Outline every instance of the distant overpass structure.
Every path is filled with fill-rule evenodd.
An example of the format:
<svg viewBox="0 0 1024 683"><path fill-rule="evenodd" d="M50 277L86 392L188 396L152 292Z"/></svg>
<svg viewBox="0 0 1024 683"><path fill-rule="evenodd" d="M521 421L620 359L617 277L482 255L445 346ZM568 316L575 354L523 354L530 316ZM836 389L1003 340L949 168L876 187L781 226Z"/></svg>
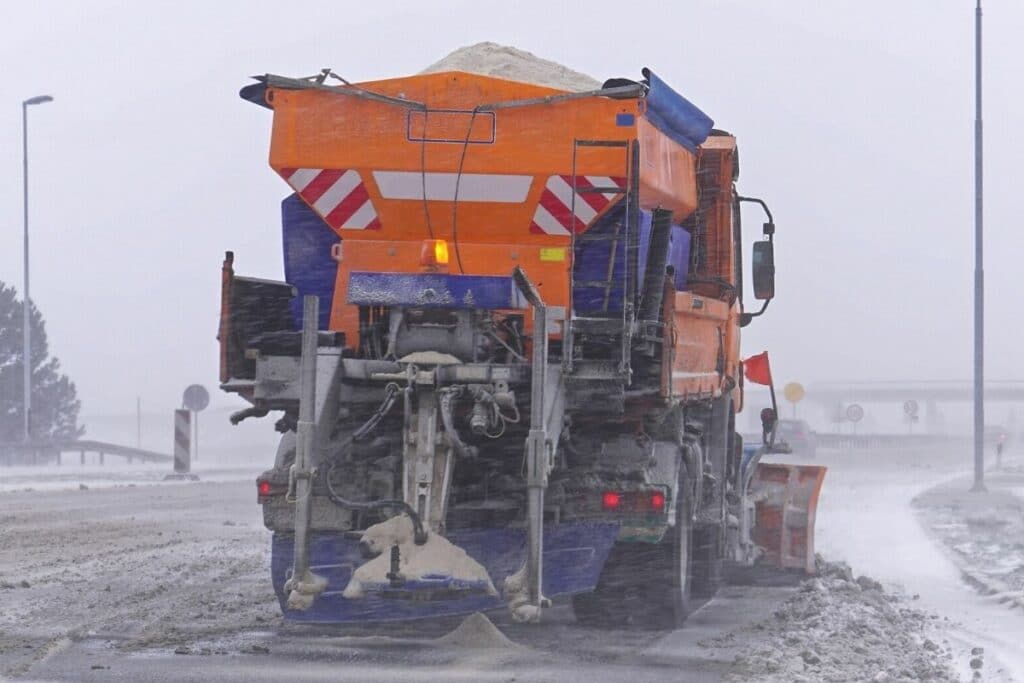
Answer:
<svg viewBox="0 0 1024 683"><path fill-rule="evenodd" d="M129 464L136 460L151 463L173 462L173 455L117 444L92 440L74 440L72 441L45 441L0 443L0 464L11 465L62 464L64 452L78 453L81 464L86 464L86 454L94 454L95 462L102 465L107 455L123 457Z"/></svg>
<svg viewBox="0 0 1024 683"><path fill-rule="evenodd" d="M821 382L812 384L806 390L806 400L825 404L864 402L880 403L887 402L903 402L914 399L924 404L928 402L965 402L973 400L973 383L968 380L952 381L892 380L880 381ZM985 382L985 400L995 402L1024 402L1024 379L989 381Z"/></svg>
<svg viewBox="0 0 1024 683"><path fill-rule="evenodd" d="M891 422L892 416L899 415L910 430L919 419L926 433L940 434L947 430L946 420L942 406L973 401L973 383L969 380L890 380L886 381L836 381L811 383L806 390L805 401L820 408L835 423L847 422L846 408L852 404L874 406L887 416L880 419ZM1011 406L1009 422L1016 422L1013 404L1024 405L1024 379L986 381L984 391L986 403L1002 406L999 412L987 411L991 417L986 421L994 426L1006 422L1006 415L1001 412L1007 405ZM1004 423L1004 427L1016 430L1017 425ZM868 414L880 415L879 411L868 408ZM882 408L886 404L897 404L890 408ZM908 408L913 410L912 416L906 415Z"/></svg>

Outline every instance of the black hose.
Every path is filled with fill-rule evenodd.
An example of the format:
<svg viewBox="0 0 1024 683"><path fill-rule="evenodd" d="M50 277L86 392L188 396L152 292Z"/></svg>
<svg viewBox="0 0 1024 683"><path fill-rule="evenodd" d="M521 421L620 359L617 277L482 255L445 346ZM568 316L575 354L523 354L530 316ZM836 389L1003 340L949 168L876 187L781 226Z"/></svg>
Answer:
<svg viewBox="0 0 1024 683"><path fill-rule="evenodd" d="M384 508L397 508L403 510L411 519L414 530L414 541L416 545L422 545L426 542L428 535L422 524L422 520L413 508L405 502L398 500L352 501L341 496L335 491L331 482L331 475L337 465L335 461L324 473L324 481L329 501L343 508L368 511Z"/></svg>

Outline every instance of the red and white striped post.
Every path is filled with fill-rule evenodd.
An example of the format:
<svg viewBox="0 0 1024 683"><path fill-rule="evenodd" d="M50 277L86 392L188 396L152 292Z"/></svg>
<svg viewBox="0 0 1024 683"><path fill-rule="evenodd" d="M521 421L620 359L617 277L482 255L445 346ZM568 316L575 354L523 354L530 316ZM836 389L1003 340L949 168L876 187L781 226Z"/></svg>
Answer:
<svg viewBox="0 0 1024 683"><path fill-rule="evenodd" d="M190 411L178 408L175 412L174 449L174 470L176 474L186 474L190 472L191 458L191 415Z"/></svg>

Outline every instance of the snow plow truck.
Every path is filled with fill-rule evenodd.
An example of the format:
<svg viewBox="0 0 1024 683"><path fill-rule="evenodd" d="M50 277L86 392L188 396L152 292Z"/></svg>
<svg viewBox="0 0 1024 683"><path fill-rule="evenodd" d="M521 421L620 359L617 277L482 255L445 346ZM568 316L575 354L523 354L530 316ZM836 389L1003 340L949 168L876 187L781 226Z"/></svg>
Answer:
<svg viewBox="0 0 1024 683"><path fill-rule="evenodd" d="M257 499L272 537L271 579L286 619L309 622L387 622L508 608L517 620L537 621L552 598L569 595L579 623L672 628L684 622L694 600L715 594L725 562L757 562L813 573L813 520L824 468L760 463L761 444L744 445L734 426L744 398L739 330L764 312L774 293L773 220L765 202L737 194L737 139L715 128L710 117L646 69L638 80L612 79L593 91L573 92L473 73L443 72L353 84L326 70L308 79L267 75L241 90L241 97L273 112L269 165L292 191L282 202L284 282L235 275L232 251L223 261L220 339L220 387L249 401L232 421L275 414L282 435L274 465L257 479ZM763 236L753 244L751 270L757 307L745 307L740 206L749 201L764 212Z"/></svg>

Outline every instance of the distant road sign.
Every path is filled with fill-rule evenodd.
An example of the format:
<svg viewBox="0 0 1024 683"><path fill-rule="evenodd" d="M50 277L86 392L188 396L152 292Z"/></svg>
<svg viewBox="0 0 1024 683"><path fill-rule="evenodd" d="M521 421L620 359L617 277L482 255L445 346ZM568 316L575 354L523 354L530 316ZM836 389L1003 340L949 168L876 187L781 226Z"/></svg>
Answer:
<svg viewBox="0 0 1024 683"><path fill-rule="evenodd" d="M913 399L911 399L904 402L903 406L904 412L908 417L914 418L918 416L919 410L919 405L917 401Z"/></svg>
<svg viewBox="0 0 1024 683"><path fill-rule="evenodd" d="M792 382L785 385L783 393L786 400L792 403L796 403L802 400L805 396L805 390L802 384L796 382Z"/></svg>
<svg viewBox="0 0 1024 683"><path fill-rule="evenodd" d="M208 406L210 397L208 392L202 385L194 384L186 388L183 395L183 404L185 408L191 411L198 412L203 410Z"/></svg>
<svg viewBox="0 0 1024 683"><path fill-rule="evenodd" d="M864 415L864 409L858 404L850 404L846 409L846 415L847 419L854 423L860 422Z"/></svg>

